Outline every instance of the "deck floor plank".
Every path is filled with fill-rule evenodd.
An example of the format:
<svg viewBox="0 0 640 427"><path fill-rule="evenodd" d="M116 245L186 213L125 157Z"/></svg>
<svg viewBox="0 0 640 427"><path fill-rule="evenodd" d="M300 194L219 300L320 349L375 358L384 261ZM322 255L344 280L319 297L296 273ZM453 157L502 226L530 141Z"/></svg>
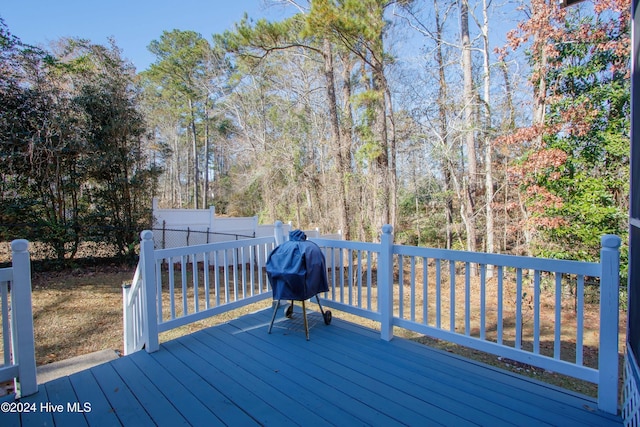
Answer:
<svg viewBox="0 0 640 427"><path fill-rule="evenodd" d="M17 412L8 412L0 414L1 425L4 427L21 427L21 415Z"/></svg>
<svg viewBox="0 0 640 427"><path fill-rule="evenodd" d="M431 366L453 381L458 381L457 386L461 389L472 386L485 395L496 391L500 392L496 399L514 408L522 415L527 415L533 417L543 417L553 424L561 423L565 425L570 419L577 425L603 425L608 422L619 423L621 418L598 411L596 400L535 379L514 374L504 370L467 359L405 340L394 340L393 344L403 351L393 351L392 356L397 358L401 355L402 360L412 360L417 364L423 364L426 356L434 361ZM453 368L461 374L453 377L450 373ZM487 381L488 377L496 387L487 387ZM540 407L545 407L544 415L541 415ZM527 398L522 400L522 394L526 394ZM594 422L594 414L598 415ZM354 326L350 324L346 328Z"/></svg>
<svg viewBox="0 0 640 427"><path fill-rule="evenodd" d="M8 408L8 409L4 411L0 411L0 425L3 427L20 427L20 415L17 411L13 411ZM5 403L5 402L10 403L15 401L13 395L10 394L0 397L0 404Z"/></svg>
<svg viewBox="0 0 640 427"><path fill-rule="evenodd" d="M81 404L87 403L91 405L91 410L83 413L90 427L113 426L119 426L120 424L114 410L90 370L84 370L69 376L70 381Z"/></svg>
<svg viewBox="0 0 640 427"><path fill-rule="evenodd" d="M173 404L172 400L167 399L157 387L146 376L130 358L121 358L112 362L112 365L121 378L125 379L128 386L131 391L152 419L157 426L168 426L190 425L181 413ZM185 408L187 413L190 408Z"/></svg>
<svg viewBox="0 0 640 427"><path fill-rule="evenodd" d="M427 379L431 380L435 371L440 371L444 382L454 383L459 391L458 399L464 395L470 386L474 386L476 391L471 397L477 399L479 405L485 405L494 424L504 411L508 413L514 407L518 419L510 421L520 425L530 424L573 425L619 425L620 421L619 417L603 413L594 409L596 404L593 400L542 382L462 358L406 340L395 339L390 342L385 342L379 339L379 333L364 327L335 319L331 326L340 325L334 332L327 334L322 325L312 330L311 340L322 341L330 348L335 349L336 335L346 337L349 348L357 348L356 357L365 357L376 354L383 354L388 357L386 369L413 361L410 373L406 378L413 380L423 367L428 370ZM255 321L269 322L269 313L264 311L250 320L243 318L234 320L241 323L249 330L254 331L250 322ZM443 391L430 382L424 391L435 391L438 395ZM470 398L468 395L460 401L465 413ZM425 364L425 361L435 357L439 363ZM300 337L300 332L295 332L285 329L285 334L296 334ZM282 316L276 321L287 322ZM397 345L404 351L398 352ZM460 375L451 375L457 371ZM482 421L482 417L473 419ZM488 394L494 398L487 398ZM328 335L330 341L326 341Z"/></svg>
<svg viewBox="0 0 640 427"><path fill-rule="evenodd" d="M389 394L400 395L411 407L424 413L434 413L432 406L436 406L436 412L444 410L454 414L464 413L465 419L469 422L477 422L491 416L493 425L523 425L523 419L514 424L514 417L520 414L505 405L496 413L495 404L484 396L450 385L450 376L443 378L435 377L428 372L429 367L422 364L411 364L402 359L395 359L392 352L381 352L380 346L367 348L362 341L342 337L334 332L338 327L324 333L316 334L312 339L322 345L332 348L332 360L362 375L372 375L390 389ZM532 420L531 425L539 425L541 420ZM437 419L443 419L441 414ZM486 411L493 409L491 413Z"/></svg>
<svg viewBox="0 0 640 427"><path fill-rule="evenodd" d="M449 363L443 364L438 363L424 364L424 352L414 358L408 356L403 352L401 357L397 351L387 351L388 363L385 374L393 374L398 378L411 378L411 382L420 382L428 385L431 400L436 399L446 408L446 401L458 400L460 404L486 413L488 409L491 417L502 416L506 423L518 416L518 425L529 424L534 425L549 422L551 413L547 412L542 419L539 409L540 404L555 410L559 421L566 422L572 415L576 416L575 422L581 424L592 418L590 414L584 414L584 411L573 411L573 407L566 405L560 406L557 400L548 396L538 397L525 401L512 396L518 391L511 387L498 383L496 388L486 386L486 375L479 375L476 365L474 370L461 371L465 374L453 378L450 373L452 369L461 369ZM359 351L353 352L348 358L361 361L356 367L364 372L372 366L371 359L367 355L389 344L381 342L372 344L371 340L364 339L358 342ZM324 333L317 338L344 350L353 347L353 336L345 334L342 328L337 328L329 343ZM400 389L408 391L412 388L405 382ZM454 360L444 355L449 361ZM468 362L463 360L463 364Z"/></svg>
<svg viewBox="0 0 640 427"><path fill-rule="evenodd" d="M551 400L557 400L556 396L550 396L549 394L558 394L562 396L560 400L564 401L578 408L585 403L585 396L527 377L518 375L453 354L436 349L419 345L407 340L394 340L393 344L410 353L399 353L403 359L410 358L420 363L425 360L425 350L428 354L428 358L438 362L432 365L447 367L442 371L447 372L454 368L463 370L464 376L470 375L481 379L481 384L486 383L484 375L478 375L477 367L481 365L495 373L490 377L502 387L508 388L509 394L512 390L523 391ZM348 322L343 322L338 332L350 337L350 332L354 332L359 335L363 335L373 339L379 339L379 332ZM590 399L594 409L596 404L595 399Z"/></svg>
<svg viewBox="0 0 640 427"><path fill-rule="evenodd" d="M300 372L296 379L292 379L281 370L279 365L270 363L269 355L261 355L260 360L253 359L251 355L252 349L248 346L244 351L238 350L237 345L227 340L219 341L214 337L204 337L211 343L219 342L224 345L225 357L238 359L245 358L243 366L249 374L261 377L277 390L286 393L289 401L291 396L295 396L297 404L303 405L310 413L306 414L310 424L322 425L335 424L341 422L352 424L360 421L338 407L330 404L327 400L320 399L317 393L306 388L301 384L309 384L313 379Z"/></svg>
<svg viewBox="0 0 640 427"><path fill-rule="evenodd" d="M20 413L21 423L24 426L52 426L54 425L52 413L45 410L41 410L41 405L45 405L50 401L48 397L46 388L39 385L38 392L36 394L20 399L20 401L29 405L29 409L27 411ZM4 425L1 421L0 425Z"/></svg>
<svg viewBox="0 0 640 427"><path fill-rule="evenodd" d="M367 406L369 411L384 407L384 411L388 416L392 416L396 423L404 423L412 425L440 423L444 425L450 425L462 422L473 424L473 419L448 411L404 393L400 393L395 389L380 381L374 376L378 373L372 371L366 374L359 373L350 366L345 366L332 359L337 356L335 351L327 352L327 347L320 344L317 335L307 342L303 334L291 334L288 330L280 334L275 326L272 335L266 335L266 328L253 329L250 324L245 324L247 332L252 335L252 341L261 340L266 342L260 344L263 348L270 343L281 353L283 358L299 370L307 370L325 381L327 386L343 390L350 395L354 396ZM292 345L288 355L283 353L282 348L287 348ZM297 354L306 354L302 360ZM235 321L231 323L240 325L242 321L236 323Z"/></svg>
<svg viewBox="0 0 640 427"><path fill-rule="evenodd" d="M383 413L377 411L346 394L338 387L329 387L310 374L311 367L298 360L300 365L289 363L288 358L289 353L280 348L274 346L271 353L264 349L259 355L251 356L254 352L251 343L244 341L242 337L230 335L221 339L220 333L212 333L208 335L207 341L219 342L225 353L232 353L241 358L254 357L250 370L256 375L265 376L269 382L296 399L300 403L304 404L313 411L316 416L334 425L339 424L350 425L367 424L384 421L392 425L395 421ZM248 338L253 341L252 337Z"/></svg>
<svg viewBox="0 0 640 427"><path fill-rule="evenodd" d="M230 361L207 345L197 337L202 338L202 330L190 336L193 341L189 341L189 346L212 365L225 372L233 372L233 376L236 381L242 384L251 384L251 390L257 396L256 399L262 399L274 409L280 412L292 421L288 423L294 423L298 425L322 426L326 425L326 421L320 419L310 410L304 405L291 398L284 390L280 390L272 384L269 384L264 378L264 371L258 376L253 375L245 369L246 360L242 360L241 364ZM245 409L251 411L250 406Z"/></svg>
<svg viewBox="0 0 640 427"><path fill-rule="evenodd" d="M234 372L226 374L200 356L192 345L196 341L187 336L171 342L163 344L163 348L171 351L174 355L182 360L209 383L247 414L258 424L267 425L291 425L296 423L279 410L269 405L265 400L268 396L254 394L251 383L241 384L233 378Z"/></svg>
<svg viewBox="0 0 640 427"><path fill-rule="evenodd" d="M178 408L188 423L192 425L207 425L211 426L220 425L224 425L215 415L212 411L203 404L196 396L192 394L189 388L181 383L171 375L170 368L162 366L153 358L149 357L141 352L133 353L130 358L145 375L174 407Z"/></svg>
<svg viewBox="0 0 640 427"><path fill-rule="evenodd" d="M224 425L250 425L258 423L245 412L240 409L236 404L221 393L211 384L206 381L200 373L192 369L192 365L187 365L184 360L177 357L169 350L172 347L182 347L175 343L175 346L171 344L163 345L163 349L168 351L160 351L150 354L151 358L155 360L161 365L169 368L171 374L186 387L190 389L193 395L197 397ZM217 419L212 419L210 424L215 425Z"/></svg>
<svg viewBox="0 0 640 427"><path fill-rule="evenodd" d="M119 420L122 425L127 426L153 426L155 425L145 409L141 404L122 378L118 374L110 362L105 364L99 365L90 369L93 375Z"/></svg>
<svg viewBox="0 0 640 427"><path fill-rule="evenodd" d="M353 331L360 337L367 337L373 339L364 339L360 344L365 351L360 354L365 354L382 346L391 346L389 357L400 363L411 361L417 366L423 366L426 359L434 363L429 364L427 368L439 371L449 381L455 382L458 389L463 390L474 387L486 397L487 393L498 392L495 400L501 401L506 400L511 408L515 407L519 413L542 417L539 408L544 407L547 411L543 417L548 420L555 415L564 422L572 418L577 424L584 423L588 425L594 422L594 412L600 419L595 424L611 422L620 423L620 417L596 411L597 404L594 399L527 377L516 374L407 340L395 339L389 343L379 340L379 332L347 322L342 322L334 334L344 336L348 341L353 342ZM487 379L494 383L496 387L487 387ZM523 392L527 394L527 399L520 399ZM451 376L452 369L460 374ZM517 400L508 400L515 396Z"/></svg>
<svg viewBox="0 0 640 427"><path fill-rule="evenodd" d="M267 309L163 343L156 353L138 352L41 385L38 393L19 401L39 408L44 405L91 403L91 412L78 413L37 411L19 414L0 414L0 426L60 426L77 425L102 426L207 425L266 425L343 426L504 425L621 426L621 418L595 410L595 400L556 387L400 338L387 342L380 340L379 332L335 318L330 326L324 326L318 312L309 312L313 324L309 342L296 322L302 313L296 312L291 320L279 316L271 334L267 333L271 310Z"/></svg>
<svg viewBox="0 0 640 427"><path fill-rule="evenodd" d="M78 408L72 407L70 409L69 405L76 405L79 401L68 376L49 381L43 385L46 389L51 406L57 409L52 413L54 424L59 425L67 425L76 427L89 426L85 418L84 412L79 412Z"/></svg>

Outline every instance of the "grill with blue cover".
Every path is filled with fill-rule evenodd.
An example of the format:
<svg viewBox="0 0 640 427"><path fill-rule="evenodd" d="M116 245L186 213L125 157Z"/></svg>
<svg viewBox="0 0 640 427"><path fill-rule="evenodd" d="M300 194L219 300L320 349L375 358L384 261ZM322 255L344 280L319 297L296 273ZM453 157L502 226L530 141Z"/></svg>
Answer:
<svg viewBox="0 0 640 427"><path fill-rule="evenodd" d="M299 230L289 232L289 240L276 247L269 255L266 266L267 275L272 288L273 298L276 302L268 331L270 334L281 300L290 300L291 304L287 308L285 312L286 317L291 317L293 313L293 301L301 301L302 305L305 333L308 341L309 333L306 312L305 301L315 296L325 323L329 325L331 321L331 312L323 309L317 294L328 291L328 283L326 273L326 264L324 254L320 248L314 243L306 240L306 235Z"/></svg>

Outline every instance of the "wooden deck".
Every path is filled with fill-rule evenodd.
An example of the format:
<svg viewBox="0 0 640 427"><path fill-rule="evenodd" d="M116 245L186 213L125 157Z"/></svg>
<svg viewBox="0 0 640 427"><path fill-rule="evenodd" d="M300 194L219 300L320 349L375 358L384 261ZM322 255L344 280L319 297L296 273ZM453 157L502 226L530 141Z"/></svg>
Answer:
<svg viewBox="0 0 640 427"><path fill-rule="evenodd" d="M22 414L0 412L0 426L106 426L185 425L202 426L225 425L383 426L402 425L422 426L431 425L530 425L595 426L622 425L621 419L596 411L593 400L396 337L390 342L381 341L377 332L335 318L329 327L323 324L318 313L310 313L311 341L306 341L296 312L293 319L278 318L271 335L266 334L271 310L265 310L162 344L158 352L148 354L144 351L41 385L38 394L20 400Z"/></svg>

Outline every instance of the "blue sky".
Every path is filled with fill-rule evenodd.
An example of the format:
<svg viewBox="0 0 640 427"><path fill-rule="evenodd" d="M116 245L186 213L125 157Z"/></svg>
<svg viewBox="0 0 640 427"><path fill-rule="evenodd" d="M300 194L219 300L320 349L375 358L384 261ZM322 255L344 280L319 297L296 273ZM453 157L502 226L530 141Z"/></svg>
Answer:
<svg viewBox="0 0 640 427"><path fill-rule="evenodd" d="M146 48L151 41L159 38L163 31L176 29L197 31L206 38L229 29L242 18L245 12L253 19L266 18L270 20L278 20L285 16L285 11L294 12L291 8L285 9L281 6L266 7L264 0L154 0L119 0L105 1L83 0L4 0L0 6L0 15L4 20L10 31L24 42L47 48L50 43L62 37L78 37L90 39L94 43L107 44L110 36L114 37L118 46L123 50L123 56L133 62L138 71L145 70L154 60L154 56Z"/></svg>

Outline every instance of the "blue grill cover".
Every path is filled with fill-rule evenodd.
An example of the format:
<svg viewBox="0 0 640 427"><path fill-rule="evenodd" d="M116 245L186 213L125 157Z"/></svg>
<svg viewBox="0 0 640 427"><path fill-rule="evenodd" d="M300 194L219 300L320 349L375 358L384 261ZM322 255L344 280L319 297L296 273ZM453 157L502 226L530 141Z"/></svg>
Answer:
<svg viewBox="0 0 640 427"><path fill-rule="evenodd" d="M266 266L267 273L272 289L274 300L296 300L301 301L306 300L319 293L328 291L328 283L326 275L326 264L323 252L315 243L305 240L306 236L300 230L290 232L290 240L281 244L270 253Z"/></svg>

